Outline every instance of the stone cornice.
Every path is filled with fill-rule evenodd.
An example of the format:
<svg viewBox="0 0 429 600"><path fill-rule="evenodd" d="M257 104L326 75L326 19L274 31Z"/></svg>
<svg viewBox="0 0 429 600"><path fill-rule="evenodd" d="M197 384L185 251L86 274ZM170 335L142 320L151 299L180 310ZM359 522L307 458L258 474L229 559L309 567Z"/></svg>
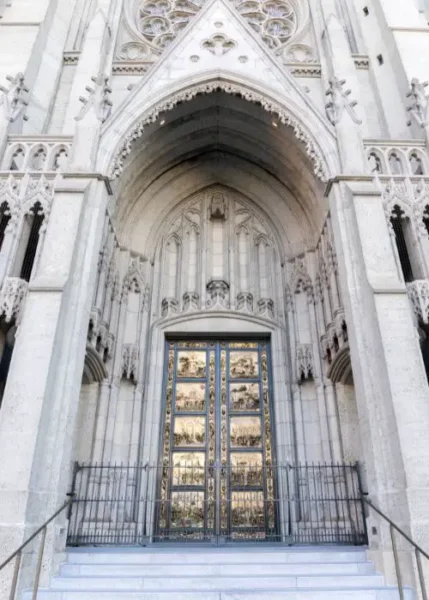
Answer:
<svg viewBox="0 0 429 600"><path fill-rule="evenodd" d="M108 177L98 172L90 172L86 173L80 172L72 173L74 172L67 172L62 174L62 179L94 179L99 181L103 181L106 187L107 191L109 195L113 195L113 190L110 181Z"/></svg>

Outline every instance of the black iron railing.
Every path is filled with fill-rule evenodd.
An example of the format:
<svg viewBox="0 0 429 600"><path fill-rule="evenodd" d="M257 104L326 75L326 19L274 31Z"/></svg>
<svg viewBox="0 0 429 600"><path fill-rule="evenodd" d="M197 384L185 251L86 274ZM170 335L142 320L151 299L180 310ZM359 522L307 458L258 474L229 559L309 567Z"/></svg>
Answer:
<svg viewBox="0 0 429 600"><path fill-rule="evenodd" d="M288 544L343 544L362 545L368 543L362 497L357 465L287 465L265 466L252 463L226 466L193 464L157 467L146 465L76 465L73 486L74 498L69 522L68 545L143 545L149 542L208 542L212 543L245 542L276 542Z"/></svg>

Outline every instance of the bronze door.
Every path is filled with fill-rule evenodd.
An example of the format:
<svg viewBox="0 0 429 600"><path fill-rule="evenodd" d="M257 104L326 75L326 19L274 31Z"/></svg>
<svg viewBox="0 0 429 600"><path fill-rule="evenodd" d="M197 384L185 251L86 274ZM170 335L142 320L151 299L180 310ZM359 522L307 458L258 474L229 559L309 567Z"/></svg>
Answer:
<svg viewBox="0 0 429 600"><path fill-rule="evenodd" d="M272 428L269 355L269 343L265 341L168 341L166 359L164 424L156 507L155 541L252 541L275 540L276 534L275 481L272 464Z"/></svg>

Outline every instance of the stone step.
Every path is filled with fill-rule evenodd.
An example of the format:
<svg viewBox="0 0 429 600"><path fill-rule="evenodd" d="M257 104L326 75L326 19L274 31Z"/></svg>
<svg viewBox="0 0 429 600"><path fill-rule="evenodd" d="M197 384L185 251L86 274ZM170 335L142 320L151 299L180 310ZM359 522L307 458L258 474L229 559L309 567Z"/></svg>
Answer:
<svg viewBox="0 0 429 600"><path fill-rule="evenodd" d="M69 551L67 561L71 564L146 564L220 564L237 563L253 564L318 563L367 562L365 549L347 549L335 550L327 548L316 551L312 549L263 548L245 550L232 548L220 549L191 548L180 551L167 549L163 549L156 552L141 549L118 552L106 550L93 552Z"/></svg>
<svg viewBox="0 0 429 600"><path fill-rule="evenodd" d="M99 577L108 576L127 577L162 576L166 577L183 575L192 576L250 576L277 575L287 576L310 575L343 575L374 574L374 568L371 562L350 562L330 563L323 562L319 563L286 563L282 564L270 563L253 564L239 563L219 563L215 564L187 563L185 567L181 564L116 564L112 563L100 564L72 564L66 563L61 566L60 575L64 577L73 576L86 576Z"/></svg>
<svg viewBox="0 0 429 600"><path fill-rule="evenodd" d="M355 588L364 589L381 587L385 584L382 575L325 575L289 577L280 575L252 577L248 576L236 575L232 577L220 576L203 577L199 576L149 577L55 577L52 581L51 587L54 591L60 589L70 591L78 590L111 591L142 591L155 592L176 591L180 592L191 591L275 590L280 591L284 589L345 589Z"/></svg>
<svg viewBox="0 0 429 600"><path fill-rule="evenodd" d="M145 592L97 592L96 596L92 591L62 591L40 590L37 596L37 600L401 600L398 591L392 588L384 587L370 590L357 589L353 590L305 590L259 591L207 592L198 593L192 592L159 592L155 593ZM411 590L405 590L405 600L416 600ZM22 600L31 600L31 591L26 591L23 595Z"/></svg>

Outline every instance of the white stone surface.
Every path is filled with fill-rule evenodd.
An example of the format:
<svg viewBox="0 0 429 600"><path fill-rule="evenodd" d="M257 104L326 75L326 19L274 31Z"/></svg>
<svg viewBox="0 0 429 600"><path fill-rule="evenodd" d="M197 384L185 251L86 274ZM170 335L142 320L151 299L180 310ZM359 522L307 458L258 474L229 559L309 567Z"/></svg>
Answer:
<svg viewBox="0 0 429 600"><path fill-rule="evenodd" d="M189 5L183 29L173 11L154 24L169 31L161 45L146 3L129 0L0 0L0 204L3 208L0 272L5 316L0 323L3 349L11 338L14 349L0 414L0 561L61 503L69 487L72 461L159 462L165 337L171 335L265 335L271 340L277 459L281 462L360 460L371 498L425 547L429 546L429 390L418 341L426 335L417 322L425 307L423 295L414 316L408 300L390 212L398 204L414 279L429 279L429 241L426 212L429 200L427 64L429 28L424 12L415 0L290 1L291 13L284 17L285 5L257 8L264 35L251 25L241 5L228 0L208 0L199 8ZM376 589L325 592L316 553L284 554L286 568L274 582L277 554L261 553L260 586L288 588L280 595L257 592L211 592L220 576L235 591L248 568L249 554L231 553L242 569L234 580L234 562L219 568L217 555L206 554L186 586L205 587L204 600L259 599L358 598L362 600L391 600L397 593L385 589L359 552L324 554L331 580L354 586L365 581ZM98 554L71 554L57 585L74 582L82 591L41 592L41 597L63 600L88 599L83 585L93 586L108 573ZM44 217L26 297L14 300L7 283L19 281L35 207ZM389 583L395 582L388 533L372 515L369 522L378 531L369 539L375 562ZM162 598L163 592L145 592L146 578L137 574L147 554L116 557L129 571L127 582L141 600ZM45 586L65 545L60 523L48 540L42 582ZM170 553L171 588L182 561L200 560L191 554L191 559ZM405 582L414 584L410 556L403 552ZM23 81L29 92L16 94L6 90L12 81ZM6 597L10 571L0 573L0 597ZM160 571L166 558L156 552L149 561ZM277 19L272 30L266 14L273 9ZM171 592L176 600L203 596ZM120 600L116 593L104 591L99 598Z"/></svg>

